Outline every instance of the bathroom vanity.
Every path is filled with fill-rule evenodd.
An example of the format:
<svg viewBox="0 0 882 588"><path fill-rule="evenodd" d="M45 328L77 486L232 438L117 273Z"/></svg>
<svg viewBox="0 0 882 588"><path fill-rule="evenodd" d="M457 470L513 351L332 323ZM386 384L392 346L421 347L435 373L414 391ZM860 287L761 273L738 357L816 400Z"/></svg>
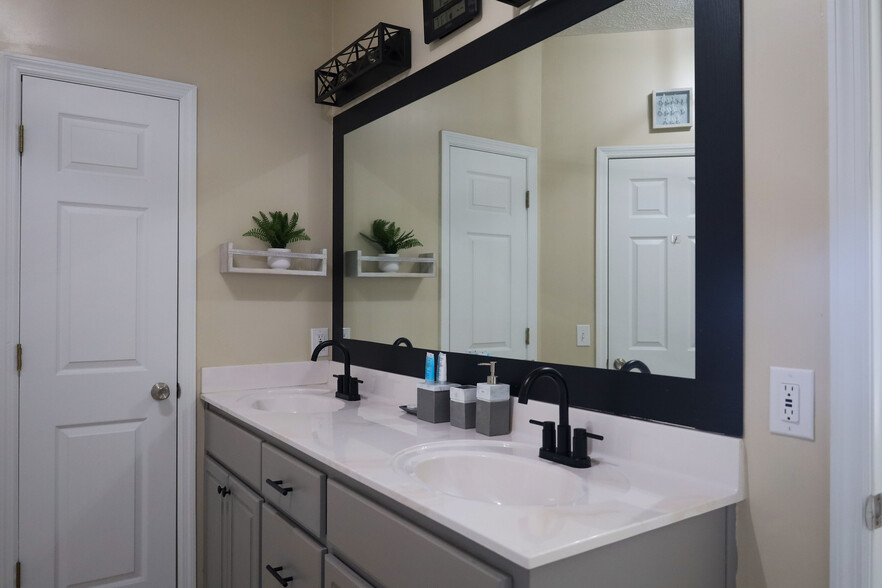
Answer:
<svg viewBox="0 0 882 588"><path fill-rule="evenodd" d="M734 586L734 536L732 506L743 498L740 439L580 410L571 410L571 422L606 436L590 448L594 467L580 471L538 459L541 431L527 420L554 420L557 407L542 403L514 406L512 434L490 438L443 423L430 424L402 412L397 406L415 402L418 379L355 367L352 373L363 381L361 402L335 400L333 374L343 370L334 362L303 363L204 369L206 586L457 586L494 587L587 586L708 588Z"/></svg>

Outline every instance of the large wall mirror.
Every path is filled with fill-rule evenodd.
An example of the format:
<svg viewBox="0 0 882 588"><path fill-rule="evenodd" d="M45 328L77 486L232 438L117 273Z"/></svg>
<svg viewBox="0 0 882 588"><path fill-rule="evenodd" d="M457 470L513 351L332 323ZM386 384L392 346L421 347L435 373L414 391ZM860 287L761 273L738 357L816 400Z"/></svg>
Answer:
<svg viewBox="0 0 882 588"><path fill-rule="evenodd" d="M573 405L740 436L742 429L742 152L740 3L736 0L576 0L549 0L334 119L334 334L348 327L354 363L420 376L425 349L448 351L451 380L473 382L482 376L476 364L490 356L499 360L501 377L515 386L536 363L556 365L569 380ZM385 272L378 262L357 261L357 255L378 256L381 250L362 236L379 217L414 232L422 245L398 253L421 262L400 262L398 272ZM653 129L653 90L692 89L695 99L670 98L668 109L695 110L694 126ZM397 338L406 337L416 349L393 347ZM650 374L616 371L624 365Z"/></svg>

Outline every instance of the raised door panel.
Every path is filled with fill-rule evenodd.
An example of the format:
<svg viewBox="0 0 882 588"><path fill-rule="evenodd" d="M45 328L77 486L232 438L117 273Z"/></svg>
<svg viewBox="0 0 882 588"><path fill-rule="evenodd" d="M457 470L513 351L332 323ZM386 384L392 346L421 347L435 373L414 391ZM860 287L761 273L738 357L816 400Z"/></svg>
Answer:
<svg viewBox="0 0 882 588"><path fill-rule="evenodd" d="M205 461L203 494L204 546L204 586L209 587L226 588L229 584L229 558L223 555L229 550L224 537L229 534L228 527L225 521L225 493L228 489L229 474L219 465L206 455Z"/></svg>
<svg viewBox="0 0 882 588"><path fill-rule="evenodd" d="M261 565L262 587L267 588L282 586L290 588L315 588L322 585L323 559L326 549L281 516L277 511L265 504L263 508L263 523L261 537L262 556Z"/></svg>
<svg viewBox="0 0 882 588"><path fill-rule="evenodd" d="M260 552L261 505L263 501L259 496L250 490L240 481L231 475L228 484L230 494L224 499L228 501L229 530L229 542L230 550L228 554L230 571L229 575L231 588L259 588L260 576L259 572Z"/></svg>

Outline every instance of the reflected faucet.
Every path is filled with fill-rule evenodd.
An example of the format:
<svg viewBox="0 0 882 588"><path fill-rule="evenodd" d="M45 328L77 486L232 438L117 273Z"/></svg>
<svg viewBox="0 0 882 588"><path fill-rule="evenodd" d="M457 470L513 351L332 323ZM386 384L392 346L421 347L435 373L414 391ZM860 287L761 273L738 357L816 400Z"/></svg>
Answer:
<svg viewBox="0 0 882 588"><path fill-rule="evenodd" d="M413 346L411 342L405 337L400 337L394 341L392 345L395 346L399 346L399 345L403 346L407 348L413 348Z"/></svg>
<svg viewBox="0 0 882 588"><path fill-rule="evenodd" d="M558 391L559 419L555 446L554 421L539 421L530 419L530 423L539 425L543 427L543 442L539 452L541 458L572 467L581 468L591 467L591 462L587 452L587 437L602 440L602 436L587 432L585 428L577 428L573 437L571 451L571 436L568 415L569 405L568 388L562 375L555 369L547 366L538 368L530 372L521 384L518 401L522 404L527 404L530 389L535 382L543 377L548 377L556 383Z"/></svg>
<svg viewBox="0 0 882 588"><path fill-rule="evenodd" d="M336 374L334 376L337 380L337 388L336 397L349 401L356 401L361 400L358 390L358 384L363 382L351 376L350 367L351 369L350 356L348 348L339 341L333 339L329 339L321 343L314 348L310 361L316 361L321 350L330 346L338 349L342 352L344 360L344 375Z"/></svg>
<svg viewBox="0 0 882 588"><path fill-rule="evenodd" d="M636 370L642 373L647 374L651 374L650 370L646 364L639 360L633 359L624 363L619 369L626 372Z"/></svg>

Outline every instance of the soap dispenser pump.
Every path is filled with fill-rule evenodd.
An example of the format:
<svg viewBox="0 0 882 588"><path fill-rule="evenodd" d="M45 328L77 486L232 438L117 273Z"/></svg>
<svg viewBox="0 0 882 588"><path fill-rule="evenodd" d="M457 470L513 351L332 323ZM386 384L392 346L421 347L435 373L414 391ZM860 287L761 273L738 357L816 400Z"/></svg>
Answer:
<svg viewBox="0 0 882 588"><path fill-rule="evenodd" d="M477 384L476 403L476 431L481 434L491 436L507 434L511 432L511 406L510 385L498 382L495 368L497 362L491 362L477 364L483 366L489 366L490 372L486 382Z"/></svg>

